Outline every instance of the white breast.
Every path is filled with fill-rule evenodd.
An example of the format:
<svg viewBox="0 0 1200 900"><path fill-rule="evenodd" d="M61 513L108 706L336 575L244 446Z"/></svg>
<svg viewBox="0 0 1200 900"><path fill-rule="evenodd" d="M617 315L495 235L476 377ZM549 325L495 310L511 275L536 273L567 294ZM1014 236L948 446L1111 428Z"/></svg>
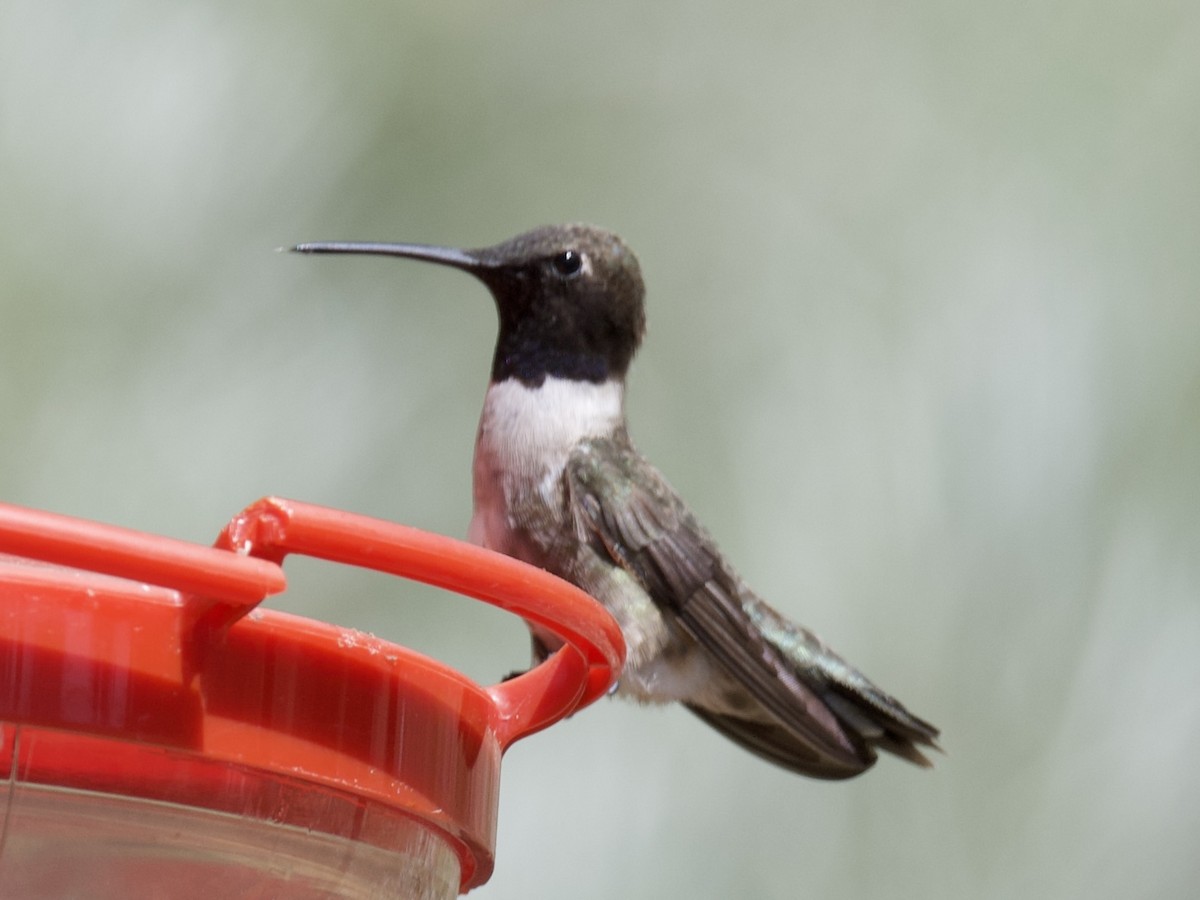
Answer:
<svg viewBox="0 0 1200 900"><path fill-rule="evenodd" d="M612 380L599 384L547 377L540 387L528 387L514 378L489 385L476 439L474 466L474 513L469 531L470 540L483 546L520 556L509 540L511 528L509 513L515 506L537 500L556 508L560 501L561 475L572 448L585 438L610 434L623 422L623 384Z"/></svg>

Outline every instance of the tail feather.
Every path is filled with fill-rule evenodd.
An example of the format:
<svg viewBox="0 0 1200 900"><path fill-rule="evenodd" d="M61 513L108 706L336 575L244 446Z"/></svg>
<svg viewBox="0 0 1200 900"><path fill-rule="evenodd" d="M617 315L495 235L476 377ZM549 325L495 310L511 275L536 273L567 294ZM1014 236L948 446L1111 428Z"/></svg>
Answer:
<svg viewBox="0 0 1200 900"><path fill-rule="evenodd" d="M832 780L846 779L861 774L875 762L875 753L864 747L855 749L859 752L858 762L833 763L827 754L816 753L807 741L778 723L744 718L716 712L691 704L685 704L686 708L706 723L746 750L787 770L809 777Z"/></svg>
<svg viewBox="0 0 1200 900"><path fill-rule="evenodd" d="M811 777L827 779L846 779L862 773L875 763L879 749L922 767L932 767L932 762L922 749L941 750L936 741L939 732L937 728L909 712L901 703L879 689L861 674L826 649L821 656L820 674L811 672L805 680L832 713L855 749L858 758L856 763L833 764L824 756L815 752L803 738L777 722L743 718L688 705L689 709L708 724L749 751L786 769Z"/></svg>
<svg viewBox="0 0 1200 900"><path fill-rule="evenodd" d="M923 767L932 767L932 762L919 748L924 747L940 750L936 742L938 729L910 713L894 699L875 690L871 696L857 692L849 696L838 693L830 693L822 697L843 725L856 734L866 746L883 750Z"/></svg>

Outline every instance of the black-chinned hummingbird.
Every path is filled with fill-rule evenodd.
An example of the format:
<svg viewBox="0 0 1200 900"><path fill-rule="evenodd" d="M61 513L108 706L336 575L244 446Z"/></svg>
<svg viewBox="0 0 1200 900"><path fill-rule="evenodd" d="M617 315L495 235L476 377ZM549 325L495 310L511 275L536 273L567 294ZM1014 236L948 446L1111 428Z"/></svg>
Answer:
<svg viewBox="0 0 1200 900"><path fill-rule="evenodd" d="M614 614L627 644L627 659L616 693L648 704L677 701L742 747L792 771L829 780L852 777L873 765L878 748L928 767L920 747L934 747L938 731L869 681L808 630L789 621L747 588L667 480L636 450L628 435L624 405L626 373L645 333L644 286L636 256L616 233L588 225L542 227L486 249L468 250L413 244L369 243L305 243L292 248L302 253L363 253L425 260L470 272L490 289L498 309L499 333L474 449L472 542L539 566L581 587ZM553 636L533 629L534 660L543 659L557 643Z"/></svg>

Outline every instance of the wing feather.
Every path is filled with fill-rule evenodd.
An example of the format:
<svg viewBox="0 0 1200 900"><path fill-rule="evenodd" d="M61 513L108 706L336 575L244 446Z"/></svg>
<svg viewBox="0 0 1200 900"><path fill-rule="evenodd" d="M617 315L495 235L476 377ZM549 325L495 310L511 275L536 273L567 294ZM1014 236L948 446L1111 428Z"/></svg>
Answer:
<svg viewBox="0 0 1200 900"><path fill-rule="evenodd" d="M750 750L790 769L824 777L848 777L870 766L875 756L853 718L842 716L822 696L828 687L817 665L800 668L763 634L762 622L751 617L751 610L767 610L766 604L752 595L724 560L712 540L660 474L633 449L624 435L584 442L571 454L566 471L568 498L577 533L637 579L660 610L679 625L762 709L746 718L690 707L698 716Z"/></svg>

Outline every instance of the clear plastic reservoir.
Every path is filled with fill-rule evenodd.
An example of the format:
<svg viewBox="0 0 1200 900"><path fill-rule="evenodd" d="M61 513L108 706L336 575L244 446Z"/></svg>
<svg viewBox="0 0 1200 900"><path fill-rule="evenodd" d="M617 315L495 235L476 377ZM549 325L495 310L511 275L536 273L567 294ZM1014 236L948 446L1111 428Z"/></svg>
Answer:
<svg viewBox="0 0 1200 900"><path fill-rule="evenodd" d="M10 776L0 787L0 896L33 900L216 900L226 898L287 898L291 900L437 900L457 896L460 880L459 860L445 839L419 820L354 798L323 792L306 782L293 782L270 773L213 764L172 752L140 752L108 741L77 742L73 737L10 725L2 725L3 762ZM180 803L24 780L21 770L48 775L37 760L43 747L51 767L60 750L108 754L123 765L143 764L144 786L175 777L179 793L193 793L196 783L208 783L226 807L242 801L245 811L221 811ZM317 828L288 824L287 820L305 820Z"/></svg>

